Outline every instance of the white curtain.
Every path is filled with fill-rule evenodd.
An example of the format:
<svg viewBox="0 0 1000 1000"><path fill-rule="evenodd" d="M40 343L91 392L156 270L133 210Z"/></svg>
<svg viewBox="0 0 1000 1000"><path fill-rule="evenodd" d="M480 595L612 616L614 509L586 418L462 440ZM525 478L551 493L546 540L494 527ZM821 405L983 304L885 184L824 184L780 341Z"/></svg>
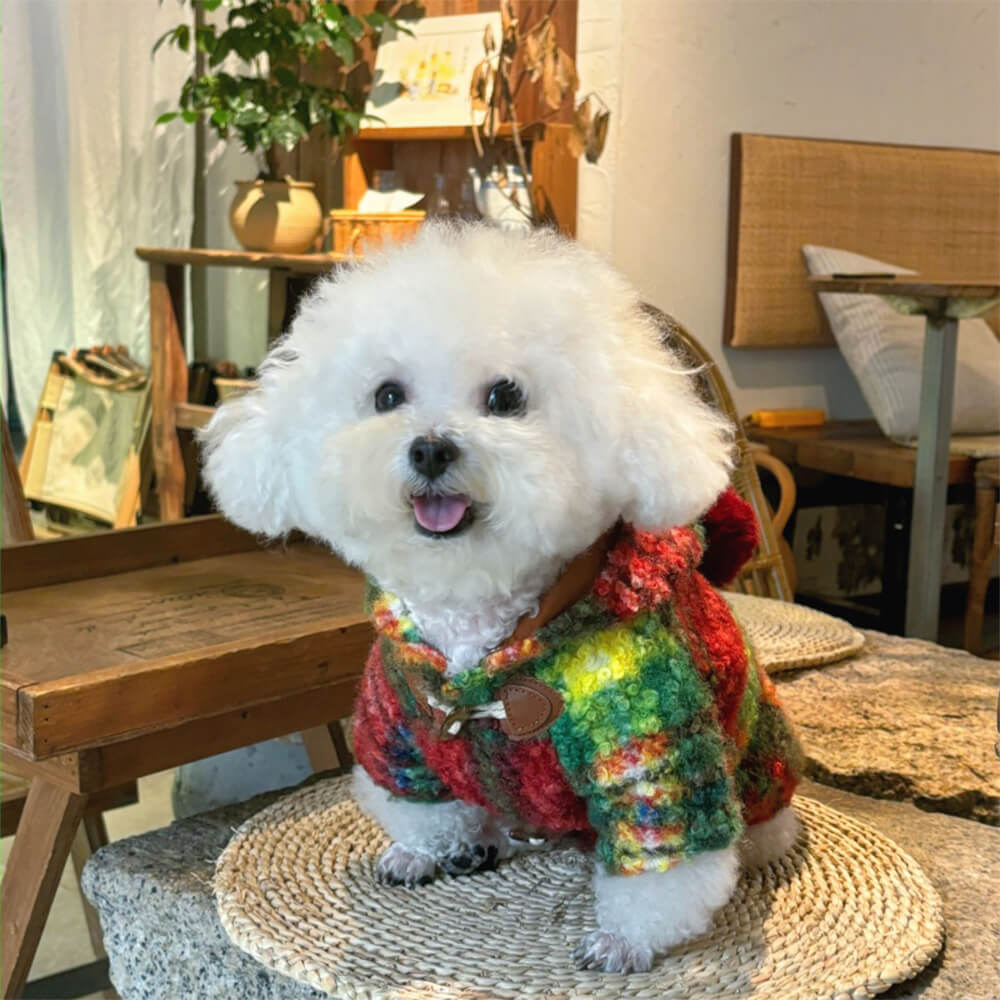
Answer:
<svg viewBox="0 0 1000 1000"><path fill-rule="evenodd" d="M167 29L191 16L190 8L170 0L3 0L0 10L3 80L0 198L6 254L10 363L22 419L30 427L52 351L99 343L125 343L138 359L148 361L148 283L146 266L133 255L136 245L189 246L193 212L194 137L192 129L179 121L155 127L156 116L175 107L182 82L191 69L192 58L165 46L152 58L152 44Z"/></svg>

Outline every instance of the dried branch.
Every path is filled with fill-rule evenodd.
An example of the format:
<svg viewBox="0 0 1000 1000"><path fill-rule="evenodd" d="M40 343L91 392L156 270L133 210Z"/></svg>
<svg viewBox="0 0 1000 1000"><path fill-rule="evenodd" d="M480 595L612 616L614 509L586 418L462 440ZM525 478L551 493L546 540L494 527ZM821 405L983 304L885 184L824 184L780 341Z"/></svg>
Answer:
<svg viewBox="0 0 1000 1000"><path fill-rule="evenodd" d="M539 118L527 128L542 124L559 113L580 86L574 60L559 45L553 14L557 0L551 0L548 10L529 28L523 28L515 14L512 0L500 0L501 36L498 46L491 28L484 32L484 59L475 67L470 88L470 103L473 113L472 136L479 158L485 157L483 137L492 145L496 141L502 123L509 123L517 163L526 181L530 174L523 138L525 127L517 120L516 101L526 79L539 89L543 110ZM595 162L603 150L607 135L610 111L597 95L590 94L575 107L569 147L574 156L586 155L589 162ZM520 205L516 191L509 192L505 183L497 185L507 198L535 225L539 222L538 211L529 192L527 209ZM513 66L519 54L521 58L516 83L512 83ZM485 113L481 124L474 122L477 112Z"/></svg>

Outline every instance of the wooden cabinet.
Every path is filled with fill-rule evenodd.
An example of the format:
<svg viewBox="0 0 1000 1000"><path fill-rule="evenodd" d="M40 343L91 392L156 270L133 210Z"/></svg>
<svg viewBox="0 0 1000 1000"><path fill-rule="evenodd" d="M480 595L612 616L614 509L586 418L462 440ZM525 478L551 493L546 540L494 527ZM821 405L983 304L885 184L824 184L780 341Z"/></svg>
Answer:
<svg viewBox="0 0 1000 1000"><path fill-rule="evenodd" d="M375 170L395 169L400 186L429 195L434 191L434 174L443 172L447 177L446 195L454 211L461 202L461 185L469 166L475 166L483 177L506 145L509 162L515 162L507 127L492 147L487 145L482 160L477 154L469 127L447 127L441 128L365 129L347 141L342 150L328 140L315 137L304 141L284 159L284 170L298 179L314 182L325 211L335 208L356 208L363 194L373 182ZM543 124L535 124L543 115L535 85L525 80L516 102L533 181L533 195L541 216L555 223L566 235L575 235L577 203L577 161L569 151L570 102ZM577 0L514 0L515 15L529 26L550 10L561 46L576 59ZM399 16L407 16L407 6L421 9L423 18L498 10L499 0L421 0L420 4L404 5ZM351 85L363 87L373 74L374 55L371 51L350 76ZM374 7L372 0L356 0L351 6L360 12ZM336 72L320 66L315 72Z"/></svg>
<svg viewBox="0 0 1000 1000"><path fill-rule="evenodd" d="M342 160L341 205L346 208L356 208L373 181L375 170L394 169L401 187L430 194L434 191L434 174L443 173L446 177L445 194L454 211L461 203L461 187L469 167L474 166L484 178L508 141L503 132L495 145L485 145L483 158L478 157L469 128L365 129L349 143ZM575 235L577 199L577 161L568 151L569 125L557 123L537 126L529 130L523 138L532 176L532 192L540 216L556 225L569 236ZM508 159L514 163L513 153L508 149Z"/></svg>

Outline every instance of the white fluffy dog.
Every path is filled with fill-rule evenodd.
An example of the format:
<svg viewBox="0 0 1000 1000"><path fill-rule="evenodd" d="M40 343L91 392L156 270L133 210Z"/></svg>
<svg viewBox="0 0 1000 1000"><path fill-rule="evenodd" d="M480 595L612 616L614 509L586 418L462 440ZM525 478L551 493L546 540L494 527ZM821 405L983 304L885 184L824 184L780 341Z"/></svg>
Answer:
<svg viewBox="0 0 1000 1000"><path fill-rule="evenodd" d="M589 587L627 530L633 548L669 537L670 552L699 544L687 525L702 516L727 486L732 435L724 420L697 398L689 373L667 352L625 281L595 255L550 233L522 235L473 226L426 228L416 240L321 281L262 366L258 390L222 406L204 433L207 479L221 509L240 526L270 537L298 529L326 543L378 583L372 606L380 637L366 672L356 719L356 795L395 841L377 864L382 881L415 885L443 871L463 874L532 846L515 828L527 826L546 837L584 828L597 837L597 928L577 949L579 964L611 971L648 969L656 954L705 930L739 877L738 849L759 863L783 851L796 834L786 795L744 833L734 774L742 766L713 707L712 671L690 669L693 702L683 736L705 750L684 780L723 789L708 826L726 831L694 851L687 832L699 823L670 817L662 769L638 767L660 732L627 732L581 764L565 749L580 739L579 693L616 674L616 664L577 643L568 668L532 667L532 655L568 634L565 622L586 616ZM598 557L575 604L557 606L551 639L543 615L534 632L521 630L584 554ZM506 741L516 711L510 693L526 689L532 721ZM484 740L507 764L498 785L483 777ZM767 682L743 661L747 689L771 704ZM535 682L507 688L506 662ZM600 629L635 627L621 608ZM510 815L519 794L533 804ZM606 641L584 629L585 643Z"/></svg>

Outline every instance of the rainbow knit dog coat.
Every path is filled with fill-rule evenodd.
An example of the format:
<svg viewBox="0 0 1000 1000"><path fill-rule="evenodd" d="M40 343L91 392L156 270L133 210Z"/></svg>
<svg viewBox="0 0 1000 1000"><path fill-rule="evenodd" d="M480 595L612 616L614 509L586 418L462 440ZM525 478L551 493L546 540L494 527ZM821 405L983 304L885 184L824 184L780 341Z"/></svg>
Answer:
<svg viewBox="0 0 1000 1000"><path fill-rule="evenodd" d="M731 846L746 826L768 819L789 803L801 771L801 753L768 676L758 667L728 606L698 569L714 565L716 578L733 574L755 545L751 510L729 490L702 524L655 535L619 525L588 591L529 636L510 641L464 672L446 678L444 656L422 640L400 599L373 587L369 595L377 636L364 672L355 717L354 742L357 759L376 783L398 796L425 803L456 799L478 805L516 825L551 837L576 832L589 836L608 871L621 874L666 870L686 857ZM544 731L528 739L511 737L497 718L473 718L475 707L503 702L505 689L524 680L555 691L559 715ZM741 552L710 552L715 543Z"/></svg>

